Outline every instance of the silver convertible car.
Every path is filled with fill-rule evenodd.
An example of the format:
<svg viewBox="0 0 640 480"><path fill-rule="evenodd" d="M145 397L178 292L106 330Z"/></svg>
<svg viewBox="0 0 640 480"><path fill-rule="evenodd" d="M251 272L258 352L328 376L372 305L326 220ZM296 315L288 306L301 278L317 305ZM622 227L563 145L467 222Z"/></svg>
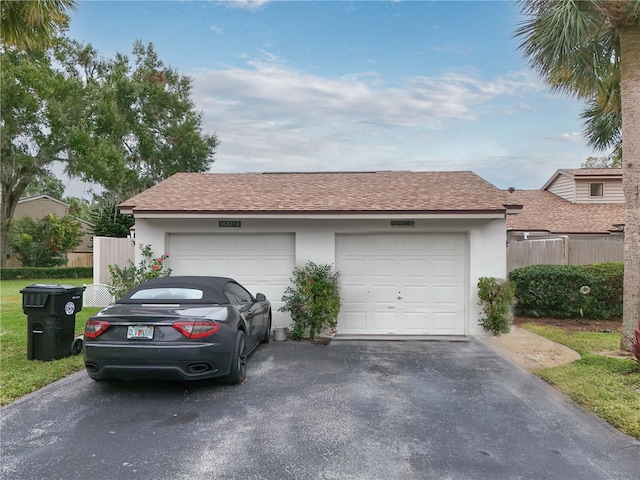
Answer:
<svg viewBox="0 0 640 480"><path fill-rule="evenodd" d="M261 292L254 296L233 279L221 277L177 276L152 279L135 288L114 304L102 310L87 321L84 334L83 357L88 376L96 380L114 378L156 378L190 380L221 377L229 384L241 383L245 380L247 355L261 343L269 342L272 318L270 303Z"/></svg>

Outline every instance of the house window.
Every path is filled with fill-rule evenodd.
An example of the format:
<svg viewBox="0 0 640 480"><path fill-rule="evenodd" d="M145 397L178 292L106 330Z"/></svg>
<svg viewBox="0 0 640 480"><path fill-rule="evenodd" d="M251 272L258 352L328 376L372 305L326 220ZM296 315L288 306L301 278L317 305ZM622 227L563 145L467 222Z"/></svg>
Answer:
<svg viewBox="0 0 640 480"><path fill-rule="evenodd" d="M604 194L604 184L602 183L590 183L590 196L593 197L602 197Z"/></svg>

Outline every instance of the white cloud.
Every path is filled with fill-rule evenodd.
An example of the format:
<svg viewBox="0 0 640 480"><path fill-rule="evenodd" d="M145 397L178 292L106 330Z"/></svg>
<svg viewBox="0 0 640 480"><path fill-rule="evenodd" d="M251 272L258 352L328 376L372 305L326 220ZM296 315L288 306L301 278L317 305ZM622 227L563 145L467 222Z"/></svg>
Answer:
<svg viewBox="0 0 640 480"><path fill-rule="evenodd" d="M218 2L231 8L237 8L254 11L260 9L264 5L270 2L272 0L223 0Z"/></svg>
<svg viewBox="0 0 640 480"><path fill-rule="evenodd" d="M213 171L316 170L370 169L374 165L390 168L430 169L424 164L425 152L431 149L429 132L439 131L454 123L474 121L483 115L483 109L492 102L506 103L514 113L520 109L523 94L542 90L541 84L530 75L517 74L486 80L472 72L450 72L438 77L415 77L408 79L402 85L384 86L376 72L361 72L338 78L326 78L295 70L279 64L276 58L264 52L265 61L251 61L246 68L232 68L224 70L205 70L194 74L193 97L198 109L202 110L205 131L216 132L221 143Z"/></svg>
<svg viewBox="0 0 640 480"><path fill-rule="evenodd" d="M552 137L554 141L566 143L584 143L584 137L582 133L576 132L571 133L564 133L556 137Z"/></svg>

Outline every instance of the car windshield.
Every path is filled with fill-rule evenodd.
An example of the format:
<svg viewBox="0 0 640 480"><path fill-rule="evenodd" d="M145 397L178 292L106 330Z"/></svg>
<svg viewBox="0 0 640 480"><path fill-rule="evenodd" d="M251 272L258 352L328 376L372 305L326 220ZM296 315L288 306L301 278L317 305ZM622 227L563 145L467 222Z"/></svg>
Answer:
<svg viewBox="0 0 640 480"><path fill-rule="evenodd" d="M189 288L167 287L161 288L152 288L139 290L130 296L130 300L165 300L169 301L182 300L198 300L203 298L203 291L199 289Z"/></svg>

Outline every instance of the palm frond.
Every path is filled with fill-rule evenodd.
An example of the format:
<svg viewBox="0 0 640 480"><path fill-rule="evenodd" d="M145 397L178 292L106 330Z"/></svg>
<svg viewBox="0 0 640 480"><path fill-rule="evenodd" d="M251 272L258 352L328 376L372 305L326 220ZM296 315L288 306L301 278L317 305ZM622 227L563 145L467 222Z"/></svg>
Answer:
<svg viewBox="0 0 640 480"><path fill-rule="evenodd" d="M532 67L539 72L552 88L582 98L590 98L597 92L602 79L610 77L615 70L619 68L619 44L618 33L599 9L596 0L522 0L520 4L525 19L516 30L515 36L522 39L519 46Z"/></svg>

